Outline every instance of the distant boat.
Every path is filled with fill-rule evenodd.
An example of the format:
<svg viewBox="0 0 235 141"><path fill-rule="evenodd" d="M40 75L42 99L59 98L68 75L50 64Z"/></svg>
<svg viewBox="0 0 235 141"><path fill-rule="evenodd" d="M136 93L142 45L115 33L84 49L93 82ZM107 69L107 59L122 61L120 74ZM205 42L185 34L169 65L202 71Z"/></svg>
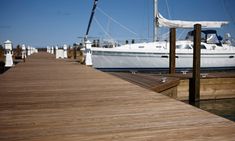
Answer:
<svg viewBox="0 0 235 141"><path fill-rule="evenodd" d="M126 69L130 70L133 69L165 69L169 68L169 41L157 41L155 42L148 42L128 44L123 45L111 48L92 47L92 59L93 67L99 69ZM202 30L201 55L201 68L235 68L235 48L228 39L222 40L220 36L217 35L216 30ZM192 68L193 64L193 32L189 32L185 40L176 41L176 68L181 69L188 68ZM194 24L198 23L202 25L203 28L220 28L224 25L229 23L225 21L199 21L190 21L170 20L166 19L162 16L155 9L156 21L155 25L159 26L163 26L171 28L193 28ZM154 0L155 4L157 4L157 0Z"/></svg>

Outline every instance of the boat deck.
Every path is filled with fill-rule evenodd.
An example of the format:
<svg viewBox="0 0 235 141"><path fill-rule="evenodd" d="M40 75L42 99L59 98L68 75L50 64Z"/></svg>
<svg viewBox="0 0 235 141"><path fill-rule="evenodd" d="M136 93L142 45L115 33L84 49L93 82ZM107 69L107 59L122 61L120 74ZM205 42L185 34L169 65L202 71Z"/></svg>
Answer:
<svg viewBox="0 0 235 141"><path fill-rule="evenodd" d="M173 99L138 86L109 74L101 72L92 68L81 65L75 62L60 60L55 60L53 56L46 53L38 53L27 58L25 63L20 63L0 76L0 140L7 141L19 140L26 141L51 141L55 140L60 141L101 141L120 140L125 141L176 140L210 140L217 141L225 140L227 141L235 139L235 123L226 119L220 117Z"/></svg>

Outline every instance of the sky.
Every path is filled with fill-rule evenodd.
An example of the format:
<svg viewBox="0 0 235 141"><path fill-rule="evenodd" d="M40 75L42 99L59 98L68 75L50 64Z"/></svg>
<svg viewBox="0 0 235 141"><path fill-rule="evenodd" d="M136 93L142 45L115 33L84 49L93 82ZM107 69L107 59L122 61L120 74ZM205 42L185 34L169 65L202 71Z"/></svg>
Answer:
<svg viewBox="0 0 235 141"><path fill-rule="evenodd" d="M93 3L93 0L0 0L0 44L3 44L7 40L11 40L14 46L23 44L30 45L34 47L43 47L55 45L72 44L81 41L80 37L84 37L88 23ZM105 39L125 40L128 39L151 39L153 34L153 0L99 0L96 11L94 20L93 20L89 34L90 37L97 37ZM235 0L159 0L159 11L165 18L183 20L218 20L216 21L224 20L229 21L230 24L218 30L219 34L223 35L228 32L235 38ZM179 29L177 29L177 37L182 38L187 31ZM169 30L163 27L159 32L159 36L161 36Z"/></svg>

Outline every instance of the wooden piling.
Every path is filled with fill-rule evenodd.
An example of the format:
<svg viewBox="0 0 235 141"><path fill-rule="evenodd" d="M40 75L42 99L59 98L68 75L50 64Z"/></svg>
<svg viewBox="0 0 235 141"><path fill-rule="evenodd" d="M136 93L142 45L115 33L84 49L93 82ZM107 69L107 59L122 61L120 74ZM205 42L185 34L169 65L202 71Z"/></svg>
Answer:
<svg viewBox="0 0 235 141"><path fill-rule="evenodd" d="M23 57L23 62L27 61L26 60L25 55L21 57Z"/></svg>
<svg viewBox="0 0 235 141"><path fill-rule="evenodd" d="M28 48L26 46L25 52L26 50L26 56L29 56L28 52Z"/></svg>
<svg viewBox="0 0 235 141"><path fill-rule="evenodd" d="M54 54L52 55L56 55L56 47L53 47L53 52Z"/></svg>
<svg viewBox="0 0 235 141"><path fill-rule="evenodd" d="M77 47L75 45L73 48L73 56L75 60L77 56Z"/></svg>
<svg viewBox="0 0 235 141"><path fill-rule="evenodd" d="M176 28L170 28L170 54L169 61L169 65L170 69L169 67L169 72L170 74L174 74L175 72L175 56L176 42Z"/></svg>
<svg viewBox="0 0 235 141"><path fill-rule="evenodd" d="M1 44L0 46L0 60L3 60L4 58L4 48Z"/></svg>
<svg viewBox="0 0 235 141"><path fill-rule="evenodd" d="M69 46L67 52L68 56L67 54L68 58L72 59L73 55L73 48Z"/></svg>
<svg viewBox="0 0 235 141"><path fill-rule="evenodd" d="M13 55L15 59L22 59L23 58L22 55L22 50L20 46L21 45L17 45L17 47L14 51L14 54Z"/></svg>
<svg viewBox="0 0 235 141"><path fill-rule="evenodd" d="M192 75L193 75L189 82L189 100L192 104L192 102L196 102L200 100L200 68L201 44L201 26L200 24L196 24L195 26L194 24L194 39L193 56L193 70Z"/></svg>

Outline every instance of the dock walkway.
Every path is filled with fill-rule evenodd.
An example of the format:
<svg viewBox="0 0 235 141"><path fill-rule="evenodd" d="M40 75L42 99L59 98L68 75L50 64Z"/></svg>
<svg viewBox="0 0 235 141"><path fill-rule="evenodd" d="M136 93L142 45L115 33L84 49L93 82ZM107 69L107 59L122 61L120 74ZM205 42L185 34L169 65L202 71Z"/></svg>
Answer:
<svg viewBox="0 0 235 141"><path fill-rule="evenodd" d="M0 141L28 140L33 141L107 141L115 140L124 141L141 141L184 140L204 140L223 141L235 140L235 123L231 121L209 113L168 97L140 87L129 82L106 73L101 72L92 68L81 65L75 62L60 60L55 60L53 56L46 53L39 53L33 55L27 59L25 63L20 63L0 76Z"/></svg>

